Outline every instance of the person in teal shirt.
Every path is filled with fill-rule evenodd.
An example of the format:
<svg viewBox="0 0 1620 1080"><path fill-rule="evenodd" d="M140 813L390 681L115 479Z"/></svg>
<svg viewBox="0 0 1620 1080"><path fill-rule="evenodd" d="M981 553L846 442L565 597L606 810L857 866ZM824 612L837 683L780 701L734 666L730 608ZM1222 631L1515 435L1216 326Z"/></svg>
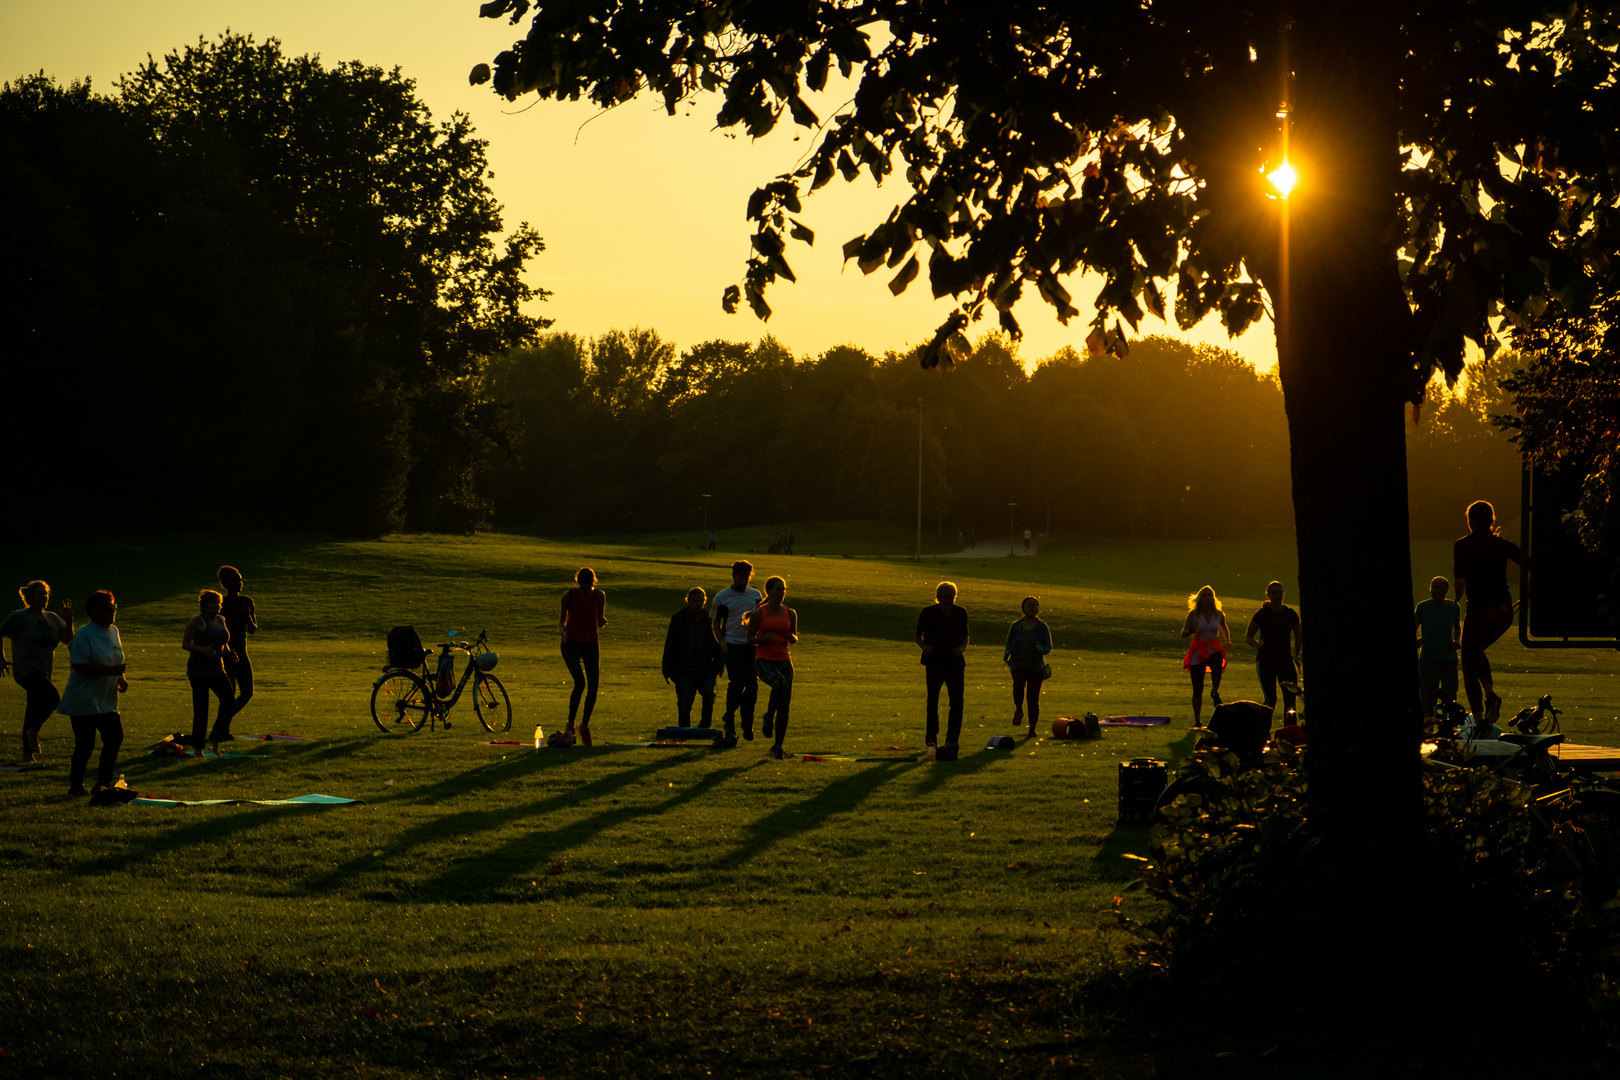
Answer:
<svg viewBox="0 0 1620 1080"><path fill-rule="evenodd" d="M1415 626L1419 636L1420 693L1424 718L1432 717L1437 699L1447 704L1456 700L1458 684L1458 651L1461 629L1460 606L1448 598L1450 583L1444 576L1436 576L1430 583L1430 599L1418 603L1414 615Z"/></svg>

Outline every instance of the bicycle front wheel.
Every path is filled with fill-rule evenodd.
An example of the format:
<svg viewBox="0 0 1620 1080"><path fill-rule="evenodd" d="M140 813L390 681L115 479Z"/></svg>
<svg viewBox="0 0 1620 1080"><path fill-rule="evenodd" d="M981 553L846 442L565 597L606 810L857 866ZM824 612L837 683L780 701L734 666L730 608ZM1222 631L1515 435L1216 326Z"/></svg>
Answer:
<svg viewBox="0 0 1620 1080"><path fill-rule="evenodd" d="M427 722L432 711L432 692L421 678L411 672L401 669L388 671L374 688L371 700L371 710L374 721L383 732L389 734L410 734L418 730Z"/></svg>
<svg viewBox="0 0 1620 1080"><path fill-rule="evenodd" d="M480 721L486 731L496 733L510 731L511 709L508 696L501 682L491 674L479 671L474 678L474 707Z"/></svg>

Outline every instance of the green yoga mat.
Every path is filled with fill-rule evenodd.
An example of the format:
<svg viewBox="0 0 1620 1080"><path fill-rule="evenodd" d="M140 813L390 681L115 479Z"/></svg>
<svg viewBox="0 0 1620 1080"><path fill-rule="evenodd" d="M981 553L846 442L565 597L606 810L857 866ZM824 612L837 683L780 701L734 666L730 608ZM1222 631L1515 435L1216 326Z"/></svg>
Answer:
<svg viewBox="0 0 1620 1080"><path fill-rule="evenodd" d="M361 804L362 800L318 794L308 794L290 799L268 800L233 799L185 800L162 798L136 797L125 805L138 805L164 807L221 805L242 805L246 804L271 806L290 805L307 805L328 806Z"/></svg>

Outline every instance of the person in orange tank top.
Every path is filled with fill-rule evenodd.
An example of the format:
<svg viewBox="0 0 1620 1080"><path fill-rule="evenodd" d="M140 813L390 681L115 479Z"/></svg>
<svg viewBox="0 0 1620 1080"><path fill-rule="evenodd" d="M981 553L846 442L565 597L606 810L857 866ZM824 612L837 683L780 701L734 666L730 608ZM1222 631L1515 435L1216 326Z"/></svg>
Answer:
<svg viewBox="0 0 1620 1080"><path fill-rule="evenodd" d="M788 722L793 679L790 646L798 641L796 612L784 605L785 579L774 575L766 583L764 600L748 624L748 644L756 646L755 666L759 679L771 689L763 721L763 734L774 740L770 753L777 760L784 758L783 743Z"/></svg>

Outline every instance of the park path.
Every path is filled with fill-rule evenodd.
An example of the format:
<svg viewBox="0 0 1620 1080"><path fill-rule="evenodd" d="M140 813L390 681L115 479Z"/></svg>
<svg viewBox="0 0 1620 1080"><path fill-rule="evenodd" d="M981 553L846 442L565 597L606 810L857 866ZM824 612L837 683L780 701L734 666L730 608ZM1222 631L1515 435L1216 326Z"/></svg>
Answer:
<svg viewBox="0 0 1620 1080"><path fill-rule="evenodd" d="M1024 557L1036 555L1042 544L1056 540L1054 536L1038 534L1032 537L1028 552L1024 551L1021 536L1013 546L1013 551L1009 554L1009 544L1005 538L997 540L982 540L976 545L954 553L934 553L927 555L925 559L946 559L950 558L971 559L983 559L1009 557Z"/></svg>

